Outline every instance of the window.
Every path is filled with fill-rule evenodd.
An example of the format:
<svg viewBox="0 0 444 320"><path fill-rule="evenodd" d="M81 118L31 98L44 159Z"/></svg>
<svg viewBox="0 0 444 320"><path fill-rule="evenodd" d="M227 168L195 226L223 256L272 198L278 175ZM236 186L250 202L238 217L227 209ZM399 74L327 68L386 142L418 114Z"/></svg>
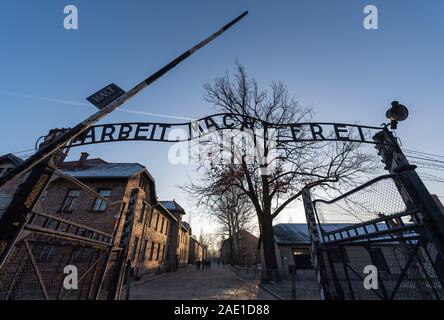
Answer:
<svg viewBox="0 0 444 320"><path fill-rule="evenodd" d="M309 249L305 248L292 248L294 266L295 264L297 270L298 269L303 270L306 269L312 269L311 258Z"/></svg>
<svg viewBox="0 0 444 320"><path fill-rule="evenodd" d="M142 175L140 178L139 184L139 188L144 189L142 190L146 191L147 181Z"/></svg>
<svg viewBox="0 0 444 320"><path fill-rule="evenodd" d="M156 222L155 229L156 231L158 228L159 221L160 215L161 214L157 214Z"/></svg>
<svg viewBox="0 0 444 320"><path fill-rule="evenodd" d="M55 246L43 246L37 258L46 262L51 262L53 257L55 256L56 250L54 247Z"/></svg>
<svg viewBox="0 0 444 320"><path fill-rule="evenodd" d="M148 240L145 240L144 242L142 254L142 261L146 260L146 252L148 244Z"/></svg>
<svg viewBox="0 0 444 320"><path fill-rule="evenodd" d="M163 233L163 230L165 221L164 217L162 217L162 221L161 225L160 232Z"/></svg>
<svg viewBox="0 0 444 320"><path fill-rule="evenodd" d="M139 239L140 238L136 237L134 239L134 244L131 256L131 259L134 259L136 257L138 242L139 244Z"/></svg>
<svg viewBox="0 0 444 320"><path fill-rule="evenodd" d="M82 248L78 248L75 252L73 259L77 261L82 261L91 257L92 251L92 249L91 248L81 247Z"/></svg>
<svg viewBox="0 0 444 320"><path fill-rule="evenodd" d="M153 215L154 215L154 211L155 210L151 209L150 214L148 226L151 227Z"/></svg>
<svg viewBox="0 0 444 320"><path fill-rule="evenodd" d="M146 208L146 204L147 203L143 202L140 212L138 221L141 223L143 222L144 215Z"/></svg>
<svg viewBox="0 0 444 320"><path fill-rule="evenodd" d="M163 261L165 257L165 247L167 246L163 245L162 253L162 257L161 260Z"/></svg>
<svg viewBox="0 0 444 320"><path fill-rule="evenodd" d="M107 207L107 203L102 199L100 198L96 198L95 203L94 201L93 211L99 212L103 212L105 211ZM111 190L109 189L99 189L98 192L99 195L108 200L111 194Z"/></svg>
<svg viewBox="0 0 444 320"><path fill-rule="evenodd" d="M169 222L167 220L165 228L165 235L169 234L168 233Z"/></svg>
<svg viewBox="0 0 444 320"><path fill-rule="evenodd" d="M152 260L153 259L154 249L155 243L153 242L152 241L151 246L150 255L149 260Z"/></svg>
<svg viewBox="0 0 444 320"><path fill-rule="evenodd" d="M69 189L62 207L60 210L61 212L66 213L72 212L75 202L79 197L80 193L80 190L78 189Z"/></svg>
<svg viewBox="0 0 444 320"><path fill-rule="evenodd" d="M156 261L160 260L159 259L160 249L160 243L157 244L157 248Z"/></svg>

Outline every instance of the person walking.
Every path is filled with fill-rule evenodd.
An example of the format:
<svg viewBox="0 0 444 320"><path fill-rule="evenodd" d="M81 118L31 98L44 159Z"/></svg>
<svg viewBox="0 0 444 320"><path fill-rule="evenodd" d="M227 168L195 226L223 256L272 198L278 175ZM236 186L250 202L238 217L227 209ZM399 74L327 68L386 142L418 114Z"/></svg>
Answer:
<svg viewBox="0 0 444 320"><path fill-rule="evenodd" d="M211 269L211 259L209 259L208 262L208 269Z"/></svg>
<svg viewBox="0 0 444 320"><path fill-rule="evenodd" d="M217 260L218 267L220 267L220 259Z"/></svg>

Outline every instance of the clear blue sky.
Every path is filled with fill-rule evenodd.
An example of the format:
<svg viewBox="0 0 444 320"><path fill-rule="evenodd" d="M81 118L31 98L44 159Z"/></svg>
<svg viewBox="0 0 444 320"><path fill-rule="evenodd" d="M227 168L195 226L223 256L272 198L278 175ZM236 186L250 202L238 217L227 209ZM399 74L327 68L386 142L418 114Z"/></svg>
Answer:
<svg viewBox="0 0 444 320"><path fill-rule="evenodd" d="M385 121L384 113L392 100L399 100L409 107L412 116L397 131L407 148L444 155L442 122L444 117L444 18L444 2L440 0L417 1L409 0L339 0L335 1L307 0L272 1L256 0L121 1L87 0L76 1L48 0L42 1L2 0L0 10L0 67L1 127L0 154L32 148L37 138L53 127L72 126L96 111L93 106L83 105L87 96L111 82L128 89L187 48L193 45L245 10L251 11L247 18L124 106L129 109L184 117L197 117L212 113L212 106L203 101L203 83L232 70L236 59L265 87L273 80L283 80L301 104L313 106L318 121L357 122L376 126ZM138 162L146 165L157 181L158 194L161 199L175 198L186 206L185 196L174 186L182 183L192 167L170 166L167 161L168 144L140 143L118 143L85 148L91 155L113 162ZM66 31L63 27L63 7L72 3L79 8L79 30ZM367 3L377 5L379 12L379 30L365 30L362 25L364 7ZM152 116L116 112L101 122L124 121L175 121ZM444 196L443 184L428 184L431 191ZM45 100L37 97L71 101L79 104ZM72 152L72 159L78 156L79 149Z"/></svg>

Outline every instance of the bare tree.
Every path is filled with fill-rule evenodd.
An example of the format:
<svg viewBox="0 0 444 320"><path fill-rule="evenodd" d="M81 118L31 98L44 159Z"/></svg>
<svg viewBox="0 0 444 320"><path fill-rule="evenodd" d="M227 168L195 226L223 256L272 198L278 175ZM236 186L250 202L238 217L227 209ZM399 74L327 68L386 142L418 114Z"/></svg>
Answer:
<svg viewBox="0 0 444 320"><path fill-rule="evenodd" d="M239 263L241 259L241 250L239 234L241 230L250 231L254 230L254 221L255 213L247 196L241 194L240 190L236 187L232 187L220 193L206 193L195 194L193 191L194 188L185 186L184 189L190 193L192 199L197 206L201 208L203 214L213 221L219 226L218 231L219 237L229 239L230 251L231 252L230 263L235 264Z"/></svg>
<svg viewBox="0 0 444 320"><path fill-rule="evenodd" d="M265 266L265 276L267 280L279 279L273 236L272 222L286 207L301 195L304 188L330 188L339 189L345 185L356 184L360 174L374 169L374 159L371 155L358 151L359 144L345 141L337 142L299 142L280 144L278 155L268 158L268 148L262 148L258 155L261 161L250 161L242 154L238 163L213 162L210 168L201 166L198 170L200 178L186 184L185 189L202 202L206 202L208 198L218 197L236 187L239 196L247 196L257 216L261 235ZM232 114L234 116L255 118L266 124L271 123L276 126L308 122L313 118L313 111L309 108L301 107L289 93L285 85L278 81L271 85L270 92L260 90L256 81L247 77L245 69L238 63L235 75L232 79L228 74L215 80L212 84L205 84L206 100L214 105L218 111Z"/></svg>

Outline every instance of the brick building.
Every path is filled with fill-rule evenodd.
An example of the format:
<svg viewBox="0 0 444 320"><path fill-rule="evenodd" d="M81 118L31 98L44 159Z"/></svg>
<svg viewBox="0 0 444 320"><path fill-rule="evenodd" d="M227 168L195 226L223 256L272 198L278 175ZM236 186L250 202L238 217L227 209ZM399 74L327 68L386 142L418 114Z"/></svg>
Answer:
<svg viewBox="0 0 444 320"><path fill-rule="evenodd" d="M190 225L186 222L182 222L181 227L179 231L178 255L179 257L179 266L184 266L188 264L189 256L190 243L191 229Z"/></svg>
<svg viewBox="0 0 444 320"><path fill-rule="evenodd" d="M256 265L257 261L257 250L259 238L244 230L241 230L236 236L238 239L238 244L236 244L234 239L231 237L223 241L221 246L220 253L220 257L224 263L228 264L245 265ZM235 246L238 246L237 255L236 253Z"/></svg>
<svg viewBox="0 0 444 320"><path fill-rule="evenodd" d="M169 240L172 245L168 247L168 252L167 271L173 271L177 269L182 264L183 258L181 261L181 253L182 253L180 244L182 244L180 234L184 232L182 226L182 218L186 211L174 200L171 201L160 201L163 207L164 207L173 215L176 220L172 222L170 227L171 231Z"/></svg>
<svg viewBox="0 0 444 320"><path fill-rule="evenodd" d="M137 279L145 274L176 270L180 266L185 266L190 261L191 227L181 220L186 211L175 201L157 201L155 181L145 167L137 163L109 163L100 158L90 159L88 153L82 153L78 161L64 161L62 156L56 174L42 195L34 210L75 224L91 228L105 234L114 236L113 250L108 264L106 276L102 289L101 299L111 288L113 283L118 283L115 272L121 249L121 243L125 222L128 217L128 206L131 196L136 194L133 217L129 235L129 247L125 257L130 261L133 277ZM51 244L46 236L26 237L33 245L33 252L51 297L60 294L51 283L61 283L63 274L59 269L67 264L66 259L70 260L80 270L87 271L92 261L99 257L92 247L86 244L76 244L75 250L63 241ZM18 185L28 176L23 177L4 186L0 191L1 200L0 215L7 206ZM32 297L39 289L33 273L21 273L20 278L23 283L33 284L32 290L18 292L22 296ZM9 154L0 158L2 173L17 165L21 160ZM199 258L204 256L203 246L196 241L194 254ZM84 283L91 280L82 281L82 296L90 298L93 294Z"/></svg>
<svg viewBox="0 0 444 320"><path fill-rule="evenodd" d="M206 259L207 257L207 250L206 246L200 243L195 237L195 236L191 235L190 238L189 256L188 261L189 264L195 264L196 261L202 261Z"/></svg>
<svg viewBox="0 0 444 320"><path fill-rule="evenodd" d="M115 234L115 247L119 245L124 222L122 218L125 214L131 193L134 189L138 189L138 195L134 210L135 214L132 229L128 254L135 276L141 276L146 273L163 271L167 269L169 246L176 247L170 236L171 226L178 221L168 210L157 201L154 179L143 165L135 163L109 163L101 159L88 159L88 154L82 153L81 158L77 161L64 162L60 167L60 172L75 178L111 202L109 205L99 198L88 196L88 192L78 187L74 182L70 183L63 179L57 179L49 185L44 195L45 210L69 220L84 224L110 234Z"/></svg>

